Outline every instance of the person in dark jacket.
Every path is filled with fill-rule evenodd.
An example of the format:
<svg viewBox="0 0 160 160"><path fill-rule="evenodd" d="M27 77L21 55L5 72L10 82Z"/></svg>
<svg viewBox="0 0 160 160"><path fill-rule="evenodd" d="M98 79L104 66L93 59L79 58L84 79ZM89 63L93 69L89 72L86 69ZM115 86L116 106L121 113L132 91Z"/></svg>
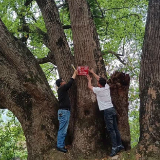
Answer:
<svg viewBox="0 0 160 160"><path fill-rule="evenodd" d="M65 138L66 136L69 123L70 115L70 110L71 106L69 97L68 92L68 91L72 85L77 74L78 73L77 70L75 70L73 75L70 79L68 83L67 83L61 78L56 80L56 84L58 88L57 93L58 93L59 107L58 113L59 127L57 139L57 150L66 153L67 151L67 149L65 147Z"/></svg>

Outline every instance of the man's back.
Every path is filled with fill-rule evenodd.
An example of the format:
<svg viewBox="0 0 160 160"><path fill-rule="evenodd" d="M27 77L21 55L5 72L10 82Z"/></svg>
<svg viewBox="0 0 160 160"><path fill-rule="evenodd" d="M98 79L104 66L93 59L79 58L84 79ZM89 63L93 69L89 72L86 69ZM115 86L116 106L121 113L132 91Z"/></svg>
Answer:
<svg viewBox="0 0 160 160"><path fill-rule="evenodd" d="M112 100L111 102L110 90L109 85L106 83L105 87L99 88L101 87L93 87L93 92L96 94L99 107L100 110L103 110L113 107Z"/></svg>

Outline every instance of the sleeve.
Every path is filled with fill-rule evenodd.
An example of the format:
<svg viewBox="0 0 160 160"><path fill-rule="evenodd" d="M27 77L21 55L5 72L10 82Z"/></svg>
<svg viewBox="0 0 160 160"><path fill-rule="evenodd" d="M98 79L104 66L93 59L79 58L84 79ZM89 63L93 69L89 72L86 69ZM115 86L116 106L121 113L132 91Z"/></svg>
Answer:
<svg viewBox="0 0 160 160"><path fill-rule="evenodd" d="M65 84L65 90L69 90L69 89L72 85L74 81L74 79L72 78L70 78L69 82Z"/></svg>
<svg viewBox="0 0 160 160"><path fill-rule="evenodd" d="M110 88L108 84L106 82L105 89L109 89Z"/></svg>
<svg viewBox="0 0 160 160"><path fill-rule="evenodd" d="M100 90L100 88L98 87L93 87L93 91L96 95Z"/></svg>

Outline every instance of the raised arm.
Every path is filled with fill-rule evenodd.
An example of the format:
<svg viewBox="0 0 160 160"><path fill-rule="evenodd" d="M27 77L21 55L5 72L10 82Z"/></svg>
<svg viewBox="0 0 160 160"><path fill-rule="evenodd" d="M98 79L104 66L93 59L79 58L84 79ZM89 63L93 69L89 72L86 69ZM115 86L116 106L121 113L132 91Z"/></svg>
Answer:
<svg viewBox="0 0 160 160"><path fill-rule="evenodd" d="M97 79L95 80L99 81L100 76L98 76L95 72L94 74L93 68L90 70L88 71L93 74L93 76Z"/></svg>
<svg viewBox="0 0 160 160"><path fill-rule="evenodd" d="M88 88L93 91L93 87L91 83L92 78L88 75L87 74L88 84Z"/></svg>
<svg viewBox="0 0 160 160"><path fill-rule="evenodd" d="M72 78L75 79L78 74L78 71L76 69L73 74Z"/></svg>
<svg viewBox="0 0 160 160"><path fill-rule="evenodd" d="M65 83L65 89L67 90L71 87L73 82L76 77L76 75L79 73L77 72L79 71L75 70L70 80L66 85Z"/></svg>

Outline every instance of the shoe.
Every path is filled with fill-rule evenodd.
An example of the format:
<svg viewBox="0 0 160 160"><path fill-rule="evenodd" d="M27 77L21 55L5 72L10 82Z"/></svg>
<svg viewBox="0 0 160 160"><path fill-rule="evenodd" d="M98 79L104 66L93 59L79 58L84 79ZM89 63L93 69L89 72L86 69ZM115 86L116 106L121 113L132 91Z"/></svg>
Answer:
<svg viewBox="0 0 160 160"><path fill-rule="evenodd" d="M64 148L58 148L57 146L57 150L65 153L69 151L68 150Z"/></svg>
<svg viewBox="0 0 160 160"><path fill-rule="evenodd" d="M116 149L112 149L110 156L111 157L115 156L119 151L118 146Z"/></svg>
<svg viewBox="0 0 160 160"><path fill-rule="evenodd" d="M118 146L119 151L117 152L119 152L125 149L124 146L120 145L121 146Z"/></svg>

